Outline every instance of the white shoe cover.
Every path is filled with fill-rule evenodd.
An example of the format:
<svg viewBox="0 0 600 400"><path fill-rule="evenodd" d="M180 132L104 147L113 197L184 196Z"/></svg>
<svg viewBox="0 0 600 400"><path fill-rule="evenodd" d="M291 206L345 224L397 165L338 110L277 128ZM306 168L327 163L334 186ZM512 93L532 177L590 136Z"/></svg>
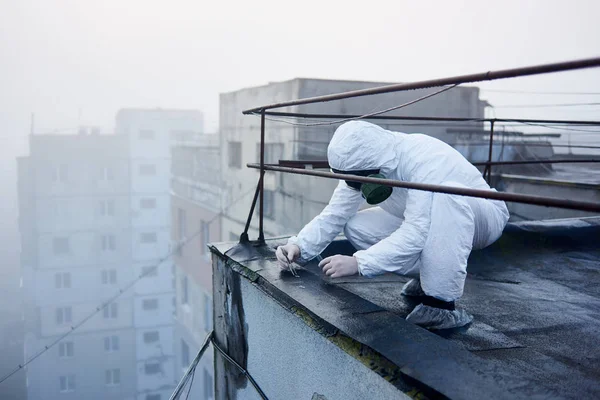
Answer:
<svg viewBox="0 0 600 400"><path fill-rule="evenodd" d="M463 309L447 310L419 304L406 318L406 320L414 324L430 330L448 329L462 327L472 322L473 316L468 313Z"/></svg>

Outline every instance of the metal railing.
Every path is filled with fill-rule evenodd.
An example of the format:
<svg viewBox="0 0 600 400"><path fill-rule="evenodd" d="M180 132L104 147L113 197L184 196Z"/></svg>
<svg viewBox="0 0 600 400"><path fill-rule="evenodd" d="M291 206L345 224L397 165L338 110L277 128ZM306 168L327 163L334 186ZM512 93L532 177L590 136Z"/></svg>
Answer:
<svg viewBox="0 0 600 400"><path fill-rule="evenodd" d="M264 243L264 179L265 171L273 171L355 181L365 183L383 184L388 186L492 199L536 205L594 212L600 212L600 203L585 202L565 199L472 189L381 179L361 177L350 175L265 164L264 150L266 115L301 118L328 118L361 119L366 116L356 115L316 114L268 111L273 109L388 93L453 85L568 71L596 67L600 67L600 57L586 59L494 71L408 83L390 85L270 104L242 111L246 115L260 115L260 164L246 164L250 168L259 169L260 174L254 197L244 231L240 238L241 243L249 240L248 232L257 201L260 199L259 212L259 231L258 244ZM446 122L457 121L468 122L490 122L488 161L484 163L485 168L483 174L489 182L493 165L535 163L540 161L492 162L494 135L494 125L498 122L519 122L527 124L539 124L600 125L598 121L586 121L519 119L508 119L413 117L371 115L364 119L415 120L422 120ZM588 160L560 160L560 162L598 162L598 160ZM304 163L315 165L315 161ZM543 161L551 163L552 159Z"/></svg>

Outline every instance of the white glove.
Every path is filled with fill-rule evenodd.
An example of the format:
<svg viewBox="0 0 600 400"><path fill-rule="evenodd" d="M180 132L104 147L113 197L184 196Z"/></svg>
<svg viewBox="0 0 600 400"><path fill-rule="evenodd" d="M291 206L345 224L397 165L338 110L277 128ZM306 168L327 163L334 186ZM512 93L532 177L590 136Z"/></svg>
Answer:
<svg viewBox="0 0 600 400"><path fill-rule="evenodd" d="M354 275L358 273L358 263L355 257L351 256L338 255L334 255L326 258L322 260L319 264L325 274L330 277L335 278L347 276Z"/></svg>
<svg viewBox="0 0 600 400"><path fill-rule="evenodd" d="M276 253L277 260L281 270L288 270L290 264L296 261L300 256L300 249L297 245L293 244L287 244L283 246L278 246Z"/></svg>

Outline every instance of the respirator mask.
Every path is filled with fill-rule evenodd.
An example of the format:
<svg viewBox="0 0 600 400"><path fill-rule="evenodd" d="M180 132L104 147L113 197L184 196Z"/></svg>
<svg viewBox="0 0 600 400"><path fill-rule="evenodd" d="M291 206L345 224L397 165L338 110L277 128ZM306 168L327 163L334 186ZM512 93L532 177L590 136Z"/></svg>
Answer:
<svg viewBox="0 0 600 400"><path fill-rule="evenodd" d="M362 197L366 200L368 204L373 205L378 204L386 200L392 194L393 188L385 185L370 183L363 183L349 180L345 180L346 184L353 189L361 191ZM385 176L381 174L379 169L352 171L345 171L337 170L332 168L332 172L342 174L349 174L364 177L385 179Z"/></svg>

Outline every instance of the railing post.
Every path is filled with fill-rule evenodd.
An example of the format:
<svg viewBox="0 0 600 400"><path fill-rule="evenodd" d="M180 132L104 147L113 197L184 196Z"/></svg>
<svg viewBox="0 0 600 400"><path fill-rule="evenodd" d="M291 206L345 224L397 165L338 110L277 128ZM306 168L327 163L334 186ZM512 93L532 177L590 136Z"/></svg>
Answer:
<svg viewBox="0 0 600 400"><path fill-rule="evenodd" d="M493 145L494 127L495 119L494 119L489 123L491 124L490 133L489 146L488 163L483 173L487 172L487 181L489 185L491 182L492 159L493 153Z"/></svg>
<svg viewBox="0 0 600 400"><path fill-rule="evenodd" d="M260 192L261 182L264 176L264 173L262 173L259 178L251 206L244 230L240 237L240 243L246 243L249 241L249 237L248 232L252 218L258 198Z"/></svg>
<svg viewBox="0 0 600 400"><path fill-rule="evenodd" d="M261 109L261 131L260 154L260 172L261 176L259 182L260 198L259 219L259 235L258 240L259 244L263 244L265 242L264 233L264 179L263 179L265 171L264 168L264 159L265 137L265 109Z"/></svg>

